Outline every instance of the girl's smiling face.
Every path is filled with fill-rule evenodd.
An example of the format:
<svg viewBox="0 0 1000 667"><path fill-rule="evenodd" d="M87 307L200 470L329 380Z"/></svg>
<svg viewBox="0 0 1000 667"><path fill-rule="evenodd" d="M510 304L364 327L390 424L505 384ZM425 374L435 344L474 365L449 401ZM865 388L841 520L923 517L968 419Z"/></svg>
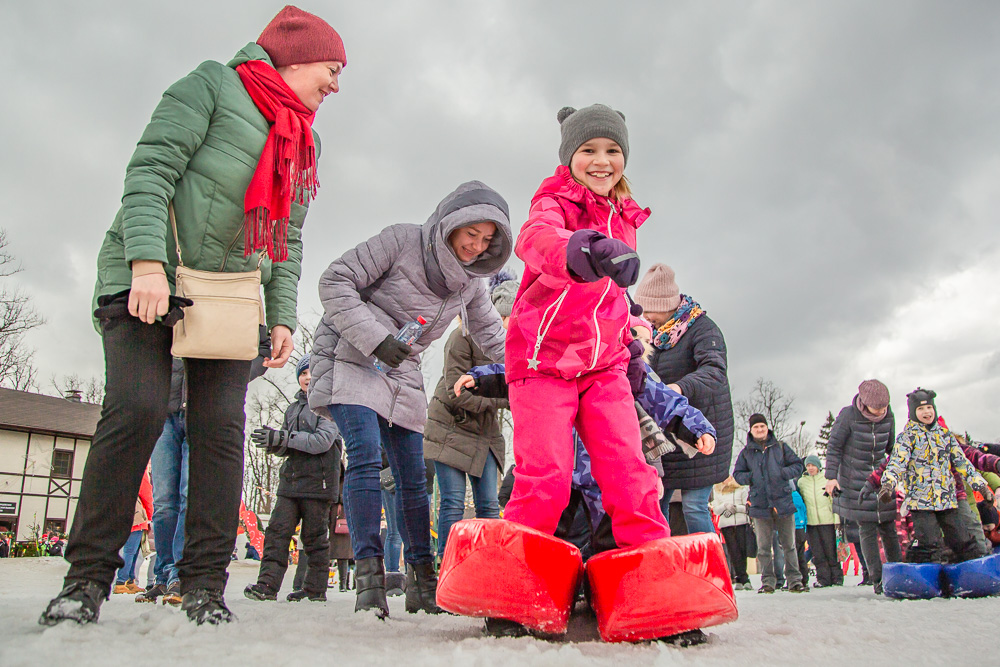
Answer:
<svg viewBox="0 0 1000 667"><path fill-rule="evenodd" d="M453 251L461 263L471 263L487 250L496 230L496 224L490 221L483 221L454 230L449 236L448 239Z"/></svg>
<svg viewBox="0 0 1000 667"><path fill-rule="evenodd" d="M606 197L622 178L625 164L625 158L620 146L613 140L606 138L594 138L581 145L572 156L570 163L571 173L576 180L596 194Z"/></svg>

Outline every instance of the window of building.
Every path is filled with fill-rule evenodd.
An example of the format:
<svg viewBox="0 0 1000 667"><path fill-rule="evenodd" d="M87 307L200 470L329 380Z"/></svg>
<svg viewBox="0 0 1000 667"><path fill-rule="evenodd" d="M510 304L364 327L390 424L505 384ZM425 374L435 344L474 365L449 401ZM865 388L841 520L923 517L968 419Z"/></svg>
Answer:
<svg viewBox="0 0 1000 667"><path fill-rule="evenodd" d="M73 464L73 451L54 449L51 468L53 477L58 477L67 478L71 477Z"/></svg>

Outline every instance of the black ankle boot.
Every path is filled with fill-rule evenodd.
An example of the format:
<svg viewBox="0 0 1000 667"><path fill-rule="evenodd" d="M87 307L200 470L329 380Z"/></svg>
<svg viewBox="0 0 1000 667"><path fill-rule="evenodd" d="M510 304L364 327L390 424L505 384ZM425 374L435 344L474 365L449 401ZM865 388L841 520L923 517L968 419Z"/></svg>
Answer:
<svg viewBox="0 0 1000 667"><path fill-rule="evenodd" d="M80 624L91 623L98 621L100 607L104 600L108 599L110 588L88 580L79 580L68 583L55 599L51 601L39 619L41 625L53 626L65 620L71 620Z"/></svg>
<svg viewBox="0 0 1000 667"><path fill-rule="evenodd" d="M415 613L422 610L430 614L438 614L444 612L436 603L436 597L437 577L432 560L427 562L412 564L407 563L406 568L407 573L405 591L405 608L408 613Z"/></svg>
<svg viewBox="0 0 1000 667"><path fill-rule="evenodd" d="M374 610L377 616L381 619L388 617L389 613L385 589L384 561L379 556L357 560L355 569L356 601L355 611Z"/></svg>

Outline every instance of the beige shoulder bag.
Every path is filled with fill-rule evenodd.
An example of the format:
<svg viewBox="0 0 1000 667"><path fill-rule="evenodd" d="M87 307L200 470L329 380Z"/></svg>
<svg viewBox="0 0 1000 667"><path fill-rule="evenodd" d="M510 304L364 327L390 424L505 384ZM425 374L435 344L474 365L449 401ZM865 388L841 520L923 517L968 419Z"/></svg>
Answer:
<svg viewBox="0 0 1000 667"><path fill-rule="evenodd" d="M242 272L212 272L196 270L185 267L182 260L173 204L169 203L168 213L173 230L178 258L175 281L176 295L193 300L193 305L184 308L184 316L173 328L172 356L183 358L252 360L258 356L259 338L259 326L265 322L260 290L261 282L261 265L265 256L261 251L256 271Z"/></svg>

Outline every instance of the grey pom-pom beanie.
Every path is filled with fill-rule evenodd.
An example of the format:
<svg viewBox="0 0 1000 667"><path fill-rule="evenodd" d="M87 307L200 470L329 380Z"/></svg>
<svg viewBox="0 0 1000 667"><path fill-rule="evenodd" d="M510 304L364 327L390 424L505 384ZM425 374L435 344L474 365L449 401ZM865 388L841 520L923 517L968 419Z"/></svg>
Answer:
<svg viewBox="0 0 1000 667"><path fill-rule="evenodd" d="M578 110L571 107L563 107L556 116L561 125L561 142L559 150L559 157L562 165L569 166L572 156L581 145L592 139L600 137L611 139L621 147L624 160L627 165L629 151L628 134L624 115L603 104L595 104Z"/></svg>

